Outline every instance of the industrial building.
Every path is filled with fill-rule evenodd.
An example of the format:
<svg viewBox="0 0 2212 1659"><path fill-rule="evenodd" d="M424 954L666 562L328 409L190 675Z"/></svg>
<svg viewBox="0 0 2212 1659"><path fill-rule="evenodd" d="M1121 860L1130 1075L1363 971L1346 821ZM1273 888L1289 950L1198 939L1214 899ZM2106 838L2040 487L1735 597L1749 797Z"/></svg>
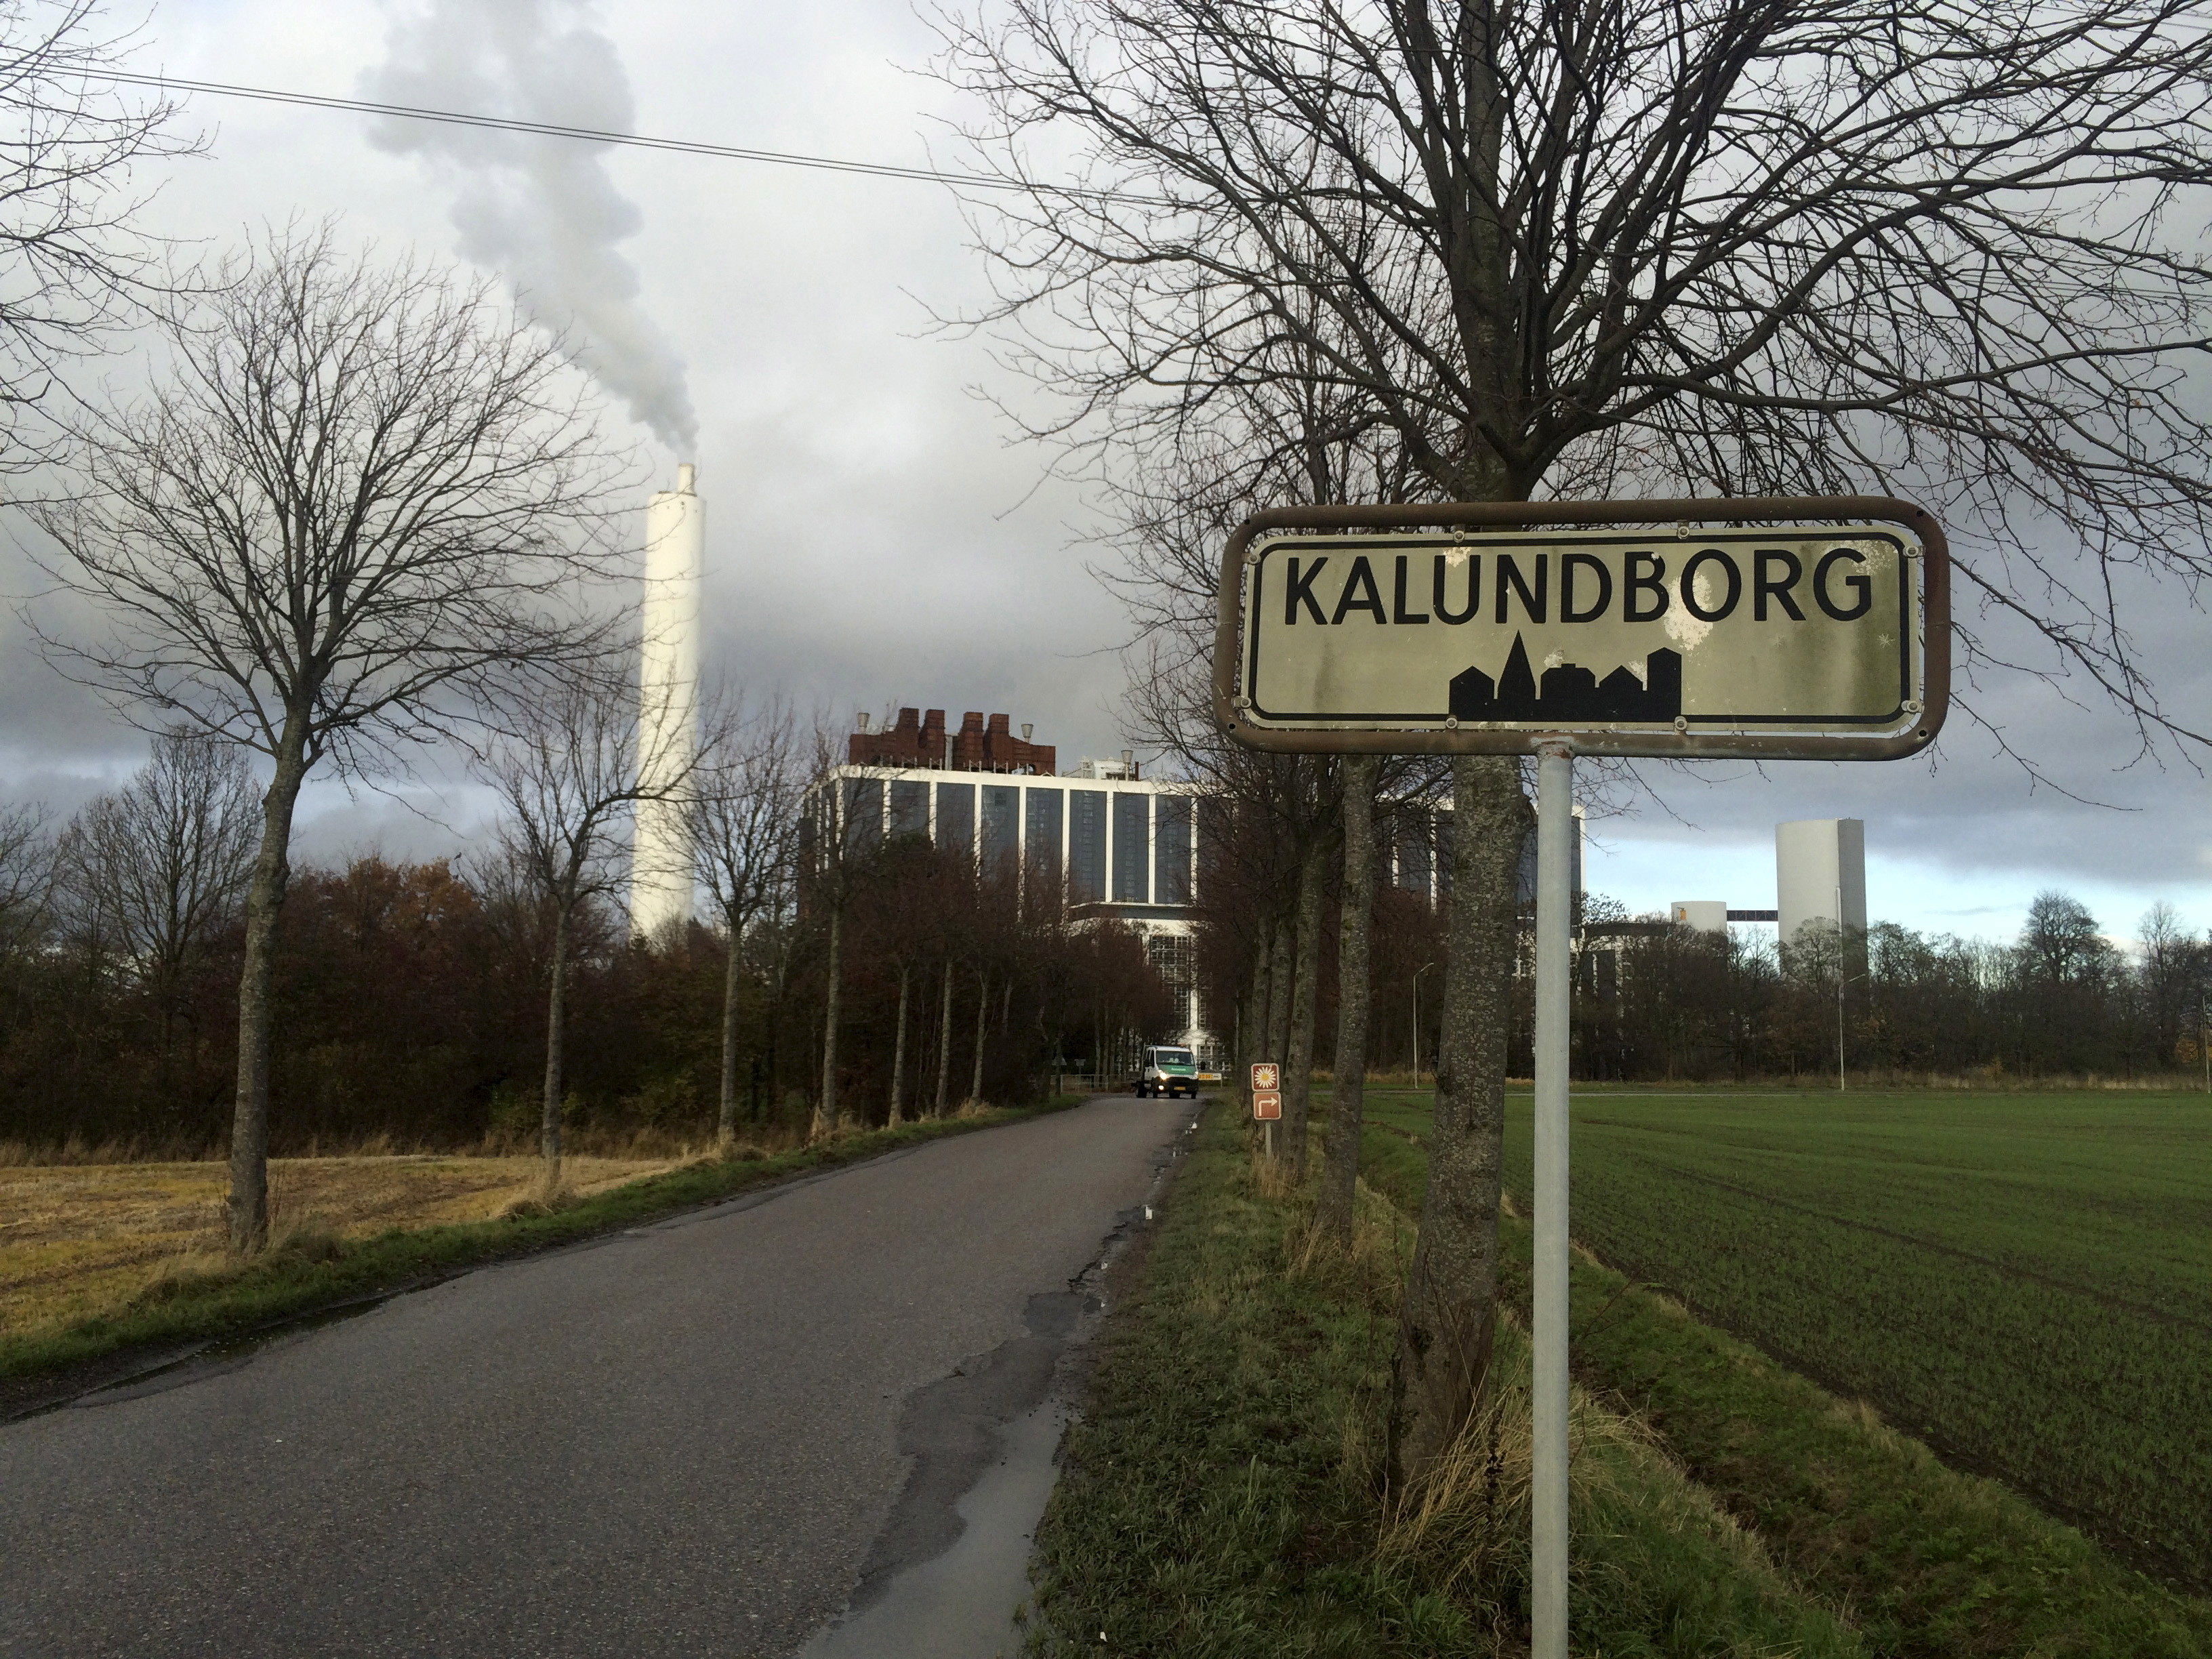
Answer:
<svg viewBox="0 0 2212 1659"><path fill-rule="evenodd" d="M887 727L859 715L836 781L847 835L914 836L973 857L980 869L1011 872L1064 894L1072 922L1119 920L1139 937L1154 967L1182 1002L1183 1028L1177 1037L1218 1068L1223 1058L1219 1034L1211 1030L1196 982L1194 948L1200 842L1211 800L1200 785L1147 779L1129 750L1115 759L1085 759L1064 776L1054 774L1056 749L1031 742L1031 725L1013 738L1006 714L968 712L954 731L942 709L902 708ZM1436 811L1391 815L1382 879L1435 905L1449 896L1449 873L1444 851L1452 813L1448 805ZM1532 903L1536 874L1533 831L1520 859L1519 899ZM1583 810L1577 806L1572 863L1573 890L1583 892Z"/></svg>
<svg viewBox="0 0 2212 1659"><path fill-rule="evenodd" d="M1028 725L1013 738L1006 714L969 712L957 732L948 732L943 711L908 708L888 730L869 731L866 716L848 739L848 763L836 775L846 833L923 836L939 848L965 852L982 870L1012 872L1065 894L1072 921L1118 919L1137 933L1156 969L1182 1002L1182 1041L1220 1064L1220 1042L1208 1030L1195 981L1193 945L1200 793L1192 785L1143 779L1134 758L1083 762L1069 777L1054 775L1054 747L1031 744Z"/></svg>
<svg viewBox="0 0 2212 1659"><path fill-rule="evenodd" d="M1725 933L1730 923L1769 922L1776 924L1781 943L1794 943L1800 929L1812 921L1863 933L1867 927L1864 825L1863 820L1844 818L1789 822L1776 825L1777 908L1770 910L1732 908L1720 900L1677 900L1669 906L1668 921L1699 932Z"/></svg>

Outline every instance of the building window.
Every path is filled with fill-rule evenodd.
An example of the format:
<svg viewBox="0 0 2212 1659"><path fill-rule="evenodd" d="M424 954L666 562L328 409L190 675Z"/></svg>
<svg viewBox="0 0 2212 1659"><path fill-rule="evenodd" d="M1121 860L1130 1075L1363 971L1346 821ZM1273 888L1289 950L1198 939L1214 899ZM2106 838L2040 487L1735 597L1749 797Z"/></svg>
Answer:
<svg viewBox="0 0 2212 1659"><path fill-rule="evenodd" d="M1197 857L1204 880L1197 884L1209 885L1221 877L1225 870L1234 820L1228 803L1215 796L1205 795L1196 800Z"/></svg>
<svg viewBox="0 0 2212 1659"><path fill-rule="evenodd" d="M1400 888L1428 896L1431 890L1433 860L1430 814L1421 812L1405 815L1395 825L1397 858L1396 884Z"/></svg>
<svg viewBox="0 0 2212 1659"><path fill-rule="evenodd" d="M1020 790L1017 787L984 786L981 791L981 859L986 874L1001 878L1015 868L1020 842L1019 805Z"/></svg>
<svg viewBox="0 0 2212 1659"><path fill-rule="evenodd" d="M1195 939L1188 934L1154 933L1145 941L1148 961L1175 998L1183 1033L1199 1030L1203 1025L1195 986L1196 972Z"/></svg>
<svg viewBox="0 0 2212 1659"><path fill-rule="evenodd" d="M895 836L913 836L927 839L928 833L928 784L921 781L895 781L890 784L890 833Z"/></svg>
<svg viewBox="0 0 2212 1659"><path fill-rule="evenodd" d="M1064 792L1059 788L1028 788L1026 792L1025 860L1030 882L1056 901L1062 882L1061 855Z"/></svg>
<svg viewBox="0 0 2212 1659"><path fill-rule="evenodd" d="M1190 935L1158 933L1146 939L1146 954L1153 969L1170 989L1179 994L1188 991L1194 979L1195 941Z"/></svg>
<svg viewBox="0 0 2212 1659"><path fill-rule="evenodd" d="M969 784L939 783L937 788L935 843L939 849L967 860L974 856L975 786Z"/></svg>
<svg viewBox="0 0 2212 1659"><path fill-rule="evenodd" d="M1164 905L1188 905L1192 901L1192 804L1188 796L1158 796L1156 856L1155 902Z"/></svg>
<svg viewBox="0 0 2212 1659"><path fill-rule="evenodd" d="M883 832L884 787L880 779L849 779L846 781L844 808L847 851L857 854L880 841Z"/></svg>
<svg viewBox="0 0 2212 1659"><path fill-rule="evenodd" d="M1068 892L1072 902L1098 902L1105 897L1107 829L1107 794L1104 791L1073 790L1071 794L1068 843Z"/></svg>
<svg viewBox="0 0 2212 1659"><path fill-rule="evenodd" d="M1150 812L1152 798L1146 793L1116 792L1114 798L1113 874L1113 898L1115 902L1143 904L1148 902L1151 855Z"/></svg>

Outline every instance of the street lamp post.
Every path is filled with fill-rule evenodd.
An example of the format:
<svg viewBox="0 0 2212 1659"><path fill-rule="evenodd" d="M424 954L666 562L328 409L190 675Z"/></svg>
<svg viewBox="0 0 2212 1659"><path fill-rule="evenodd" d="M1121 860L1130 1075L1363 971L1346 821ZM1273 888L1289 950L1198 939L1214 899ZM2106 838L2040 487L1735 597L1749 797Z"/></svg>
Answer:
<svg viewBox="0 0 2212 1659"><path fill-rule="evenodd" d="M1871 975L1846 975L1839 945L1838 974L1838 1091L1845 1091L1844 1051L1845 1024L1844 1020L1844 992L1848 983L1870 980Z"/></svg>
<svg viewBox="0 0 2212 1659"><path fill-rule="evenodd" d="M1417 1090L1420 1085L1421 1067L1420 1063L1421 1032L1419 1009L1419 984L1420 976L1437 964L1432 962L1420 966L1413 977L1413 1023L1412 1042L1413 1066L1413 1085Z"/></svg>

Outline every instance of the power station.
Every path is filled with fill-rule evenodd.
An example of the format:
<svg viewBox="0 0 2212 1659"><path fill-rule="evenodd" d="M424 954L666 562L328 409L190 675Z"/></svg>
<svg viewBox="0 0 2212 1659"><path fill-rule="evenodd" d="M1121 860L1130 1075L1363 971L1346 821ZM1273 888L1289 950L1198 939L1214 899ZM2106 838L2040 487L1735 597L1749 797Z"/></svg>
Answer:
<svg viewBox="0 0 2212 1659"><path fill-rule="evenodd" d="M637 766L640 796L635 812L630 908L634 932L647 939L658 938L687 925L696 913L694 850L689 822L690 780L697 758L702 600L704 568L704 507L695 487L696 466L680 464L674 489L653 494L647 508L641 640Z"/></svg>
<svg viewBox="0 0 2212 1659"><path fill-rule="evenodd" d="M1782 944L1794 944L1801 929L1811 922L1863 933L1867 927L1864 823L1855 817L1786 822L1776 826L1776 908L1771 911L1731 909L1723 900L1675 901L1669 906L1668 921L1699 932L1724 933L1731 921L1773 921Z"/></svg>

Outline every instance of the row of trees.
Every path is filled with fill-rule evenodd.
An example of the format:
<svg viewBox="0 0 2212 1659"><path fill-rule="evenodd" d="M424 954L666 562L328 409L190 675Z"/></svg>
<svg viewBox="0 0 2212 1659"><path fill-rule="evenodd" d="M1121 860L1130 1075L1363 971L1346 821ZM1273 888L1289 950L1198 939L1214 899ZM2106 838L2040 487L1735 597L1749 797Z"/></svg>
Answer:
<svg viewBox="0 0 2212 1659"><path fill-rule="evenodd" d="M2010 943L1924 935L1891 922L1842 933L1808 929L1786 949L1761 933L1707 934L1669 927L1627 936L1608 932L1602 903L1594 905L1580 955L1574 1034L1577 1076L1630 1079L1718 1079L1849 1073L2154 1078L2201 1070L2208 1013L2212 1013L2212 936L2197 937L2180 925L2171 905L2157 904L2139 922L2140 949L2130 954L2106 938L2087 907L2061 892L2038 895L2018 939ZM1526 1019L1522 1021L1517 1056L1526 1064Z"/></svg>
<svg viewBox="0 0 2212 1659"><path fill-rule="evenodd" d="M746 722L750 747L708 754L693 811L726 837L702 849L717 914L662 939L635 939L608 873L623 860L594 840L586 876L566 888L541 860L545 823L511 811L496 841L465 862L397 865L373 857L293 876L270 974L272 1140L280 1148L354 1144L375 1136L424 1146L545 1145L547 1080L556 1079L555 1133L686 1139L929 1116L972 1100L1024 1101L1048 1091L1063 1060L1095 1054L1102 1035L1164 1027L1173 1006L1135 936L1114 925L1069 929L1055 895L950 857L913 837L854 844L844 866L839 908L780 817L760 863L738 856L744 815L766 799L732 786L775 771L789 720ZM139 773L58 827L26 808L0 817L0 1139L41 1144L117 1140L195 1157L225 1142L236 1066L237 1000L261 789L236 751L204 738L166 736ZM834 1055L826 1072L832 914L842 933Z"/></svg>

